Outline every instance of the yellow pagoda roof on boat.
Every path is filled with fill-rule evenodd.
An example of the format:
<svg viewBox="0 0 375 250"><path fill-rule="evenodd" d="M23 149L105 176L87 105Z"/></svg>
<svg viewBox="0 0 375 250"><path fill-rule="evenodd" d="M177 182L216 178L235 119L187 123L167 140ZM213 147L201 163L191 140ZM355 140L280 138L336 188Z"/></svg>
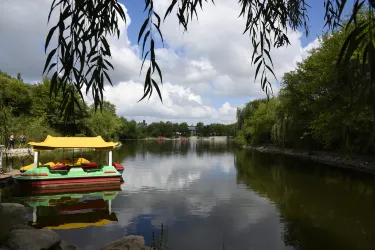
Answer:
<svg viewBox="0 0 375 250"><path fill-rule="evenodd" d="M106 149L114 149L112 148L119 144L116 142L105 142L101 136L93 137L55 137L48 135L44 142L29 142L28 144L33 146L34 149L39 150L52 150L58 148L85 148Z"/></svg>

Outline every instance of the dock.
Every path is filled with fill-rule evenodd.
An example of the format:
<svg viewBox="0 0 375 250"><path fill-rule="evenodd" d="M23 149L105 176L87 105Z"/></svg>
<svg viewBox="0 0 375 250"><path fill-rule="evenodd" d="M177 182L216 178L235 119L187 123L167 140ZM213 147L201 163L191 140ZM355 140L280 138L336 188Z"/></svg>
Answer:
<svg viewBox="0 0 375 250"><path fill-rule="evenodd" d="M10 157L19 156L23 156L32 155L33 151L31 148L24 148L8 149L4 149L3 147L2 152L4 156L6 154Z"/></svg>
<svg viewBox="0 0 375 250"><path fill-rule="evenodd" d="M11 170L10 172L2 173L0 175L0 184L3 183L7 183L5 182L11 181L13 176L20 174L20 171L18 170Z"/></svg>

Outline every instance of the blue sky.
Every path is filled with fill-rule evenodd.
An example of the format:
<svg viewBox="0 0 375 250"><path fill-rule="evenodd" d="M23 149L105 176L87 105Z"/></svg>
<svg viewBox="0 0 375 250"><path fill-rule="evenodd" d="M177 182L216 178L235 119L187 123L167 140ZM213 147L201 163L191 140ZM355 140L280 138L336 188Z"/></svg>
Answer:
<svg viewBox="0 0 375 250"><path fill-rule="evenodd" d="M318 0L307 0L307 4L312 7L308 10L310 22L310 32L309 37L303 36L302 41L302 45L306 46L322 33L325 22L324 17L325 9L322 1ZM132 22L128 30L129 34L129 38L132 43L137 43L138 33L140 28L146 16L146 13L143 13L144 5L144 1L140 0L120 0L126 7L131 18ZM348 2L346 10L350 9L350 7L354 0L348 0Z"/></svg>

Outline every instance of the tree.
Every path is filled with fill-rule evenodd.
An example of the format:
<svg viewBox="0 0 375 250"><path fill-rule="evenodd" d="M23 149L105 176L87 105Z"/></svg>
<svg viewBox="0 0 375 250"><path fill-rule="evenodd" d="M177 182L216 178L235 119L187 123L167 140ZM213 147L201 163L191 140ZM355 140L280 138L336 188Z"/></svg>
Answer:
<svg viewBox="0 0 375 250"><path fill-rule="evenodd" d="M326 149L331 149L339 148L346 151L367 152L373 146L375 129L375 109L373 96L374 86L367 84L370 80L369 72L363 70L361 64L356 58L352 58L347 65L342 64L333 71L336 66L332 63L337 60L339 49L338 45L345 43L345 37L343 32L337 31L331 36L324 36L321 40L321 47L311 51L309 57L303 62L297 65L297 69L284 75L280 97L281 104L277 113L278 121L274 129L275 137L278 141L289 144L296 144L299 140L303 144ZM363 51L357 50L360 59ZM350 84L344 84L347 80ZM348 76L346 72L352 73Z"/></svg>
<svg viewBox="0 0 375 250"><path fill-rule="evenodd" d="M84 89L87 94L91 89L95 108L102 105L104 84L105 80L112 84L107 71L114 66L107 60L111 57L111 50L106 37L108 35L120 35L118 24L119 19L126 21L126 16L118 0L78 0L74 1L66 0L53 0L51 6L48 21L50 20L51 14L54 10L59 9L59 18L56 24L50 30L46 38L45 50L46 51L55 32L57 33L57 45L48 54L43 72L53 72L51 83L51 94L63 90L65 98L61 109L69 109L75 101L75 95L63 86L72 85L77 90L82 98ZM247 19L243 34L248 33L254 49L251 60L256 68L255 80L260 77L261 88L268 94L272 93L270 73L274 78L272 58L270 53L272 48L286 47L290 44L287 33L287 29L295 30L303 28L307 36L309 30L307 4L304 0L285 0L273 1L251 0L239 0L239 15ZM348 22L356 26L349 33L339 55L338 62L348 63L356 48L360 48L363 52L364 57L363 64L369 66L369 72L375 72L375 21L374 14L375 0L354 0L353 11ZM162 99L158 84L154 77L155 69L162 83L162 74L155 57L155 34L159 35L164 43L160 27L162 20L161 16L154 11L154 0L145 0L145 11L147 11L147 17L139 31L138 42L142 44L142 54L143 60L141 71L144 65L148 66L144 86L144 94L141 100L152 94L154 88L162 101ZM163 17L164 21L177 7L177 16L180 24L187 32L189 23L194 17L198 18L197 8L204 9L202 4L215 1L201 0L171 0L170 4ZM326 25L333 31L341 26L341 17L344 9L347 4L347 0L324 0ZM357 22L358 14L365 9L369 19L363 22ZM375 73L371 73L371 85L375 80Z"/></svg>
<svg viewBox="0 0 375 250"><path fill-rule="evenodd" d="M196 132L198 136L202 136L203 134L204 123L200 122L198 122L196 126Z"/></svg>
<svg viewBox="0 0 375 250"><path fill-rule="evenodd" d="M23 81L21 74L22 73L17 73L17 80L22 81Z"/></svg>
<svg viewBox="0 0 375 250"><path fill-rule="evenodd" d="M121 122L116 114L116 109L115 105L105 101L103 104L102 112L99 113L95 112L95 109L93 105L90 107L90 111L91 115L86 119L86 123L91 135L96 136L100 135L106 140L112 140L117 139L117 133L123 124Z"/></svg>
<svg viewBox="0 0 375 250"><path fill-rule="evenodd" d="M189 133L189 127L187 123L185 122L181 123L179 125L179 131L182 135L187 136L191 135Z"/></svg>

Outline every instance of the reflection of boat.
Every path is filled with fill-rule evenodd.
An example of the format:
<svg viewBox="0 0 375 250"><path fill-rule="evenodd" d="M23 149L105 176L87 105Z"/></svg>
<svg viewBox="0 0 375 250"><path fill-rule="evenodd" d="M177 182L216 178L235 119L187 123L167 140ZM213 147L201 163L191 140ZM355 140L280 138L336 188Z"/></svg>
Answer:
<svg viewBox="0 0 375 250"><path fill-rule="evenodd" d="M122 176L113 165L112 158L112 150L118 143L109 142L105 142L100 136L96 137L57 137L47 136L46 140L40 143L30 142L29 144L33 146L34 152L34 166L30 169L14 177L20 184L24 185L28 188L40 189L43 188L53 188L60 187L73 189L79 187L85 187L89 185L102 186L112 185L116 183L119 184ZM108 151L108 164L99 164L96 166L82 167L82 165L90 163L83 160L86 160L82 158L77 167L74 163L70 166L66 167L66 162L61 162L59 167L52 167L49 165L38 165L38 151L43 150L53 150L57 148L91 148L97 150L104 150ZM75 162L73 158L73 163Z"/></svg>
<svg viewBox="0 0 375 250"><path fill-rule="evenodd" d="M40 195L17 197L13 197L18 201L28 206L33 208L33 220L28 223L29 225L37 228L60 229L65 229L82 228L90 226L101 226L109 223L118 221L116 214L111 211L111 202L118 194L119 190L107 190L107 191L87 193L77 193L54 195Z"/></svg>

